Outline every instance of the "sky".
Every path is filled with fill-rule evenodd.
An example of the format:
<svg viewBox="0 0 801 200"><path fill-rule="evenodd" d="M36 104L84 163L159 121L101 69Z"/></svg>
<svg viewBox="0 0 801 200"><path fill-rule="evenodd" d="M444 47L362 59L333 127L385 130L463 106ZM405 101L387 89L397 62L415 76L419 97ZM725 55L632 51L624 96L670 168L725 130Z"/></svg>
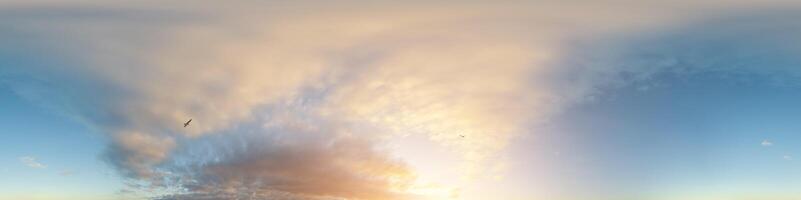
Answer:
<svg viewBox="0 0 801 200"><path fill-rule="evenodd" d="M801 125L796 121L801 115L801 40L800 3L780 0L644 1L429 1L181 1L0 1L0 144L0 200L139 199L436 200L544 200L801 200Z"/></svg>

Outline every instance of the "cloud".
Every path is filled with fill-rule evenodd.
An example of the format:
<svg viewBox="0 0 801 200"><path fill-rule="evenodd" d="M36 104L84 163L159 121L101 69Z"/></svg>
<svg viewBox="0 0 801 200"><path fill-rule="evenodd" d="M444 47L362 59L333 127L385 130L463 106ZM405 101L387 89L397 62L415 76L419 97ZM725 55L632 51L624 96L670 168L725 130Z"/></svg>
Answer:
<svg viewBox="0 0 801 200"><path fill-rule="evenodd" d="M793 157L789 155L785 155L784 154L783 159L789 161L793 160Z"/></svg>
<svg viewBox="0 0 801 200"><path fill-rule="evenodd" d="M269 127L250 133L242 132L204 137L195 142L201 145L178 150L176 154L176 161L160 168L169 172L168 179L175 181L169 184L189 191L184 194L175 194L159 197L166 199L213 199L254 198L273 199L277 198L322 199L333 197L352 199L409 199L403 190L414 181L414 173L399 160L392 159L365 133L354 133L349 130L322 122L311 124L298 120L283 123L270 123Z"/></svg>
<svg viewBox="0 0 801 200"><path fill-rule="evenodd" d="M676 26L669 29L659 29L655 32L642 31L622 34L621 39L602 41L577 42L567 54L576 55L576 59L562 61L565 66L564 73L578 73L595 70L599 73L584 73L583 81L593 85L606 85L612 87L634 83L652 81L660 76L687 77L702 74L711 74L721 78L740 82L757 81L784 86L797 85L799 72L794 66L801 62L795 55L801 50L790 44L798 42L791 35L799 33L794 27L801 25L796 21L788 20L798 15L792 9L784 10L778 9L774 12L730 14L723 17L710 17ZM754 34L764 32L770 36L754 37Z"/></svg>
<svg viewBox="0 0 801 200"><path fill-rule="evenodd" d="M59 47L45 52L55 59L67 57L54 63L40 63L40 59L16 58L32 67L4 69L4 75L15 78L4 81L23 96L59 110L111 136L113 142L104 157L129 178L159 179L155 167L169 160L177 141L222 132L247 120L261 107L279 104L284 101L318 101L312 114L339 120L343 125L368 127L390 138L392 134L426 134L440 143L462 149L466 160L477 163L503 148L508 138L520 131L527 111L536 108L542 113L548 112L550 105L531 106L530 101L544 102L553 97L526 92L526 76L534 64L548 55L535 55L538 48L526 46L508 37L528 40L529 34L492 29L493 23L471 24L468 19L493 17L500 10L474 11L468 8L451 8L449 12L431 10L409 13L413 8L383 8L387 12L366 10L355 14L336 7L322 8L317 14L300 16L283 12L267 15L260 11L236 10L211 16L200 11L181 17L169 14L159 23L143 23L136 13L139 9L121 9L133 15L114 15L99 21L87 13L108 13L109 7L91 6L84 8L52 6L46 9L67 15L81 15L57 21L39 8L24 7L15 18L6 19L3 23L18 25L20 33L59 40L20 40L24 48ZM470 134L470 144L449 142L459 134ZM189 117L195 119L192 126L185 128L178 126ZM472 30L458 35L451 30ZM376 15L381 17L363 18L358 15ZM325 22L320 19L338 19L334 22ZM472 55L473 59L464 59L464 55ZM187 13L180 10L168 13Z"/></svg>
<svg viewBox="0 0 801 200"><path fill-rule="evenodd" d="M77 174L77 172L72 170L61 170L63 171L59 172L59 175L64 176L72 176L76 174Z"/></svg>
<svg viewBox="0 0 801 200"><path fill-rule="evenodd" d="M773 143L771 141L767 140L763 140L761 143L762 147L763 146L769 147L767 146L773 146Z"/></svg>
<svg viewBox="0 0 801 200"><path fill-rule="evenodd" d="M47 168L47 166L37 161L35 157L26 156L18 158L20 161L27 166L32 168L41 169Z"/></svg>
<svg viewBox="0 0 801 200"><path fill-rule="evenodd" d="M170 151L176 145L172 137L160 137L149 134L137 133L126 133L116 135L115 139L115 145L109 147L105 155L105 159L116 166L126 166L120 169L127 176L135 177L150 178L154 176L151 167L160 161L165 159Z"/></svg>
<svg viewBox="0 0 801 200"><path fill-rule="evenodd" d="M159 198L235 199L241 197L287 198L349 198L378 199L411 198L405 188L415 184L413 169L380 148L387 139L417 134L457 152L471 176L487 170L512 139L545 122L561 109L581 102L605 88L645 80L658 73L671 70L714 71L728 64L715 62L717 58L698 58L683 49L701 49L722 34L735 42L760 27L745 27L728 35L722 31L678 30L676 35L651 35L643 32L654 28L675 27L686 18L711 12L701 3L690 9L666 9L660 4L635 4L630 7L601 7L603 3L581 5L550 3L499 6L486 4L424 5L393 3L360 4L248 3L230 6L204 5L175 1L154 6L142 3L121 5L87 4L38 6L22 4L5 8L16 11L0 19L0 25L16 28L0 32L4 48L0 55L8 61L0 69L0 82L30 100L63 113L112 138L103 158L133 182L142 181L146 189L164 189L168 195ZM769 56L770 49L748 48L739 55ZM633 41L613 40L631 33L648 37L624 37ZM195 119L188 128L180 125L190 118ZM753 69L761 63L744 62ZM746 56L736 60L749 61Z"/></svg>

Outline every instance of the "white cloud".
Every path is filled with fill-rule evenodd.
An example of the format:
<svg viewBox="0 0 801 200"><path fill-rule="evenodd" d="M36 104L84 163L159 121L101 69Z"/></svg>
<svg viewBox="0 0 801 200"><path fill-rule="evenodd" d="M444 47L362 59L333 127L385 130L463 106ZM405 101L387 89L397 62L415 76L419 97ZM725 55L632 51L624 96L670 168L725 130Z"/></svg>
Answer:
<svg viewBox="0 0 801 200"><path fill-rule="evenodd" d="M762 146L767 146L765 147L769 146L773 146L773 143L771 141L767 140L763 140L761 143Z"/></svg>
<svg viewBox="0 0 801 200"><path fill-rule="evenodd" d="M47 167L47 166L37 161L35 157L25 156L24 157L20 157L19 160L24 164L29 167L39 169L43 169Z"/></svg>
<svg viewBox="0 0 801 200"><path fill-rule="evenodd" d="M793 161L793 157L789 155L784 155L782 158L785 160L791 161L792 159Z"/></svg>

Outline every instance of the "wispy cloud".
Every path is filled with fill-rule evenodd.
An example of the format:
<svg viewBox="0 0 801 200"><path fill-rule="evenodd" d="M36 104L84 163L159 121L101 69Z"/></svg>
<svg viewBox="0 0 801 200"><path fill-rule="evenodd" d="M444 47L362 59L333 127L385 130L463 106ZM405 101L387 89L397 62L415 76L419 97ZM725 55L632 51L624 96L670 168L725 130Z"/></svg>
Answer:
<svg viewBox="0 0 801 200"><path fill-rule="evenodd" d="M767 140L763 140L761 143L761 145L766 147L773 146L773 143L771 141Z"/></svg>
<svg viewBox="0 0 801 200"><path fill-rule="evenodd" d="M20 157L19 160L24 164L29 167L39 169L43 169L47 167L47 166L41 163L34 157L28 156L23 156L25 157Z"/></svg>
<svg viewBox="0 0 801 200"><path fill-rule="evenodd" d="M782 158L785 160L789 161L793 160L793 157L789 155L784 155Z"/></svg>
<svg viewBox="0 0 801 200"><path fill-rule="evenodd" d="M64 176L71 176L77 174L77 172L73 170L61 170L63 171L59 172L59 175Z"/></svg>

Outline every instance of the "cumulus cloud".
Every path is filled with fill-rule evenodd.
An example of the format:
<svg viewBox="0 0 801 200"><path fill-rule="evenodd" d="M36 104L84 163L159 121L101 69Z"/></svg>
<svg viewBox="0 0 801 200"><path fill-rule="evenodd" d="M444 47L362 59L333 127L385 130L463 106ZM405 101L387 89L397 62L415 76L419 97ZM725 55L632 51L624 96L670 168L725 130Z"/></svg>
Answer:
<svg viewBox="0 0 801 200"><path fill-rule="evenodd" d="M47 166L46 165L39 162L35 157L26 156L18 158L20 161L27 166L32 168L41 169L47 168Z"/></svg>
<svg viewBox="0 0 801 200"><path fill-rule="evenodd" d="M90 3L44 6L11 3L0 16L0 25L16 28L0 32L0 44L16 48L3 50L0 55L14 62L4 63L0 69L0 82L23 96L66 114L110 136L112 143L103 157L129 179L146 182L142 189L162 189L171 194L158 198L229 199L256 197L272 199L333 198L382 199L414 198L405 190L414 184L414 170L381 149L382 141L415 133L458 152L470 173L487 171L489 160L495 158L514 137L547 120L554 113L593 94L604 86L645 79L659 72L691 66L720 65L711 58L694 58L673 47L693 49L715 37L713 33L672 46L660 43L672 37L637 38L633 44L615 41L613 37L657 27L671 27L683 20L671 16L699 16L708 11L702 3L690 9L638 4L629 7L597 8L606 4L521 3L517 5L462 4L458 5L381 3L317 4L266 2L227 6L200 5L175 0L156 7L145 3L117 5ZM658 59L643 58L633 46L642 46ZM195 119L188 128L180 124L190 118Z"/></svg>
<svg viewBox="0 0 801 200"><path fill-rule="evenodd" d="M151 172L150 167L165 159L170 151L176 145L172 137L158 137L150 134L136 133L124 133L116 135L114 139L115 145L110 147L105 158L111 163L117 166L126 166L120 169L126 176L149 178L155 175Z"/></svg>
<svg viewBox="0 0 801 200"><path fill-rule="evenodd" d="M761 143L762 146L767 146L765 147L769 146L773 146L773 143L771 141L767 140L763 140Z"/></svg>
<svg viewBox="0 0 801 200"><path fill-rule="evenodd" d="M160 168L171 173L167 177L172 183L168 184L184 189L187 193L170 195L159 197L167 199L180 199L185 198L200 199L239 198L248 197L252 198L325 199L334 197L352 199L409 199L408 195L403 192L414 180L414 173L399 160L394 159L378 146L370 134L354 132L325 121L314 120L313 124L300 119L283 119L280 123L271 122L264 128L247 128L255 132L238 131L227 135L208 136L194 142L195 146L181 149L176 152L176 160Z"/></svg>
<svg viewBox="0 0 801 200"><path fill-rule="evenodd" d="M99 20L92 15L120 8L86 6L89 8L59 7L43 9L70 16L56 22L38 8L18 8L23 14L4 22L22 25L20 32L50 39L55 32L62 40L47 42L22 40L24 48L59 47L47 54L67 57L63 64L33 63L29 69L9 68L3 72L12 77L29 76L26 80L6 80L18 93L57 108L111 136L113 142L105 157L126 175L135 178L157 178L159 174L153 168L168 159L177 139L198 137L223 130L248 118L256 108L292 99L322 101L316 109L320 116L341 119L341 123L369 126L381 132L430 134L432 139L445 143L461 133L470 135L472 145L462 144L467 160L480 160L500 149L524 119L525 111L533 108L527 101L547 101L548 95L541 97L525 91L525 79L532 66L548 55L508 37L528 41L526 34L507 30L479 31L496 26L492 23L475 24L465 21L475 17L492 18L499 10L473 10L469 8L454 8L445 13L438 9L410 12L410 8L386 8L384 12L365 10L353 15L337 7L322 9L314 14L299 16L292 13L263 14L251 10L223 12L218 15L189 11L186 18L165 14L161 23L144 23L137 13L139 9L121 10L123 14ZM179 124L189 118L196 119L191 127L182 129ZM540 112L547 112L548 106L539 106ZM467 32L454 35L460 28ZM476 59L463 59L467 54ZM39 27L32 22L49 25ZM317 97L301 96L316 93ZM186 13L180 10L167 13ZM331 18L336 21L320 21Z"/></svg>

